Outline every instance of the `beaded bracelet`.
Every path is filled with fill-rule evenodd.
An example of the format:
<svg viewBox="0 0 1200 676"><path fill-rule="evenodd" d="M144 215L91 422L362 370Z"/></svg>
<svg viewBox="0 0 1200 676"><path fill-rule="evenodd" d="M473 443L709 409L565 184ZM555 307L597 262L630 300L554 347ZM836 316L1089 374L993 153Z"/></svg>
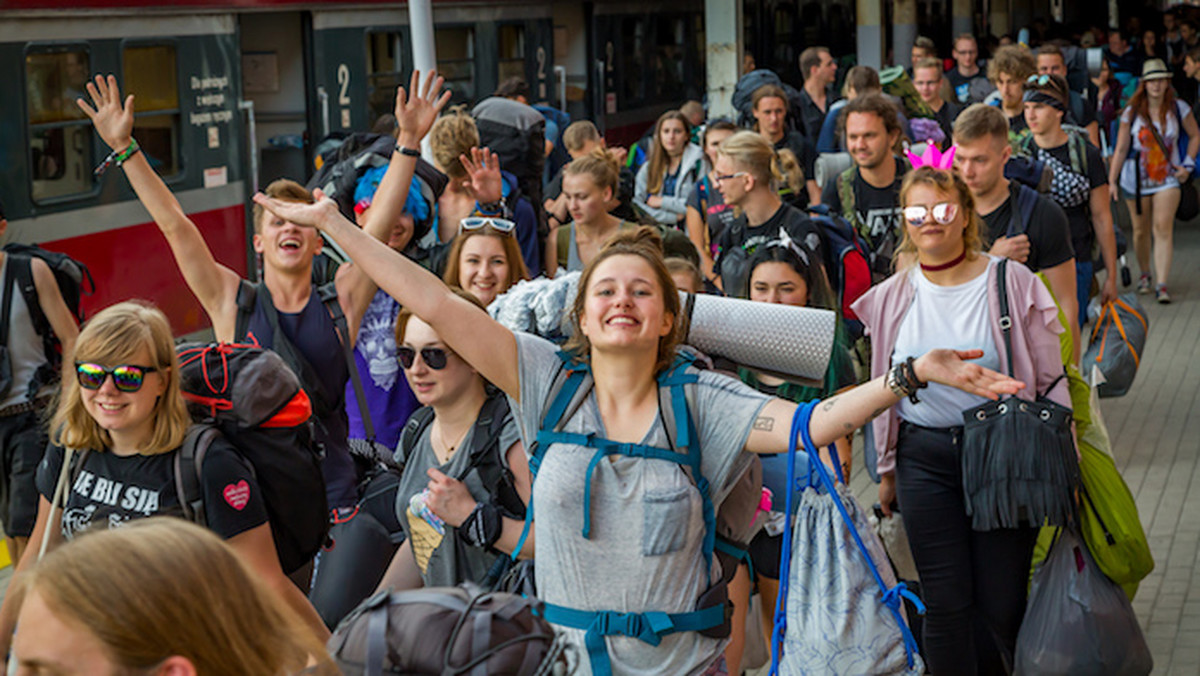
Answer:
<svg viewBox="0 0 1200 676"><path fill-rule="evenodd" d="M114 164L119 167L126 161L140 151L140 147L135 139L131 139L130 145L122 151L113 150L101 163L94 171L94 175L98 177L103 175L108 168Z"/></svg>

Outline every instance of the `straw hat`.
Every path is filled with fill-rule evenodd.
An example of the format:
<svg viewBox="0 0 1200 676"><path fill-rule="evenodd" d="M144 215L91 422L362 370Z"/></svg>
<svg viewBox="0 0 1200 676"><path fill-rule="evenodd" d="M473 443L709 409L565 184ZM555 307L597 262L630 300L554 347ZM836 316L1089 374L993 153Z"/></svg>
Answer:
<svg viewBox="0 0 1200 676"><path fill-rule="evenodd" d="M1167 68L1163 60L1155 58L1147 60L1144 64L1141 79L1144 81L1148 81L1160 79L1168 79L1172 78L1172 74Z"/></svg>

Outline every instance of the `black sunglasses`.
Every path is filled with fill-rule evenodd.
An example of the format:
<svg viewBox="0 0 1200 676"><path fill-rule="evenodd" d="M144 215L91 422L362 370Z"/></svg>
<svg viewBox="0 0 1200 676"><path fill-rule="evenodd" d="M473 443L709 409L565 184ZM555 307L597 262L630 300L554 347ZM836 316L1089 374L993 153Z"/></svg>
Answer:
<svg viewBox="0 0 1200 676"><path fill-rule="evenodd" d="M421 359L430 369L439 370L445 368L447 361L447 350L442 348L430 347L426 347L419 351ZM397 350L398 356L398 360L404 369L411 369L414 364L417 351L410 347L399 347Z"/></svg>
<svg viewBox="0 0 1200 676"><path fill-rule="evenodd" d="M96 363L76 362L77 379L80 387L90 390L97 390L101 388L108 377L112 376L114 385L120 392L136 392L142 387L146 373L156 372L158 368L125 364L112 367L106 367Z"/></svg>

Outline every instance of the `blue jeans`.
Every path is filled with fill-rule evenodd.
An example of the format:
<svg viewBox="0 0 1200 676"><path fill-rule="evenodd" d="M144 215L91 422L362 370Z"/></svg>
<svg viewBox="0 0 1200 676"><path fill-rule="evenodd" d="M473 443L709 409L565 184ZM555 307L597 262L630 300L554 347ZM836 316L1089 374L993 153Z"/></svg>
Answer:
<svg viewBox="0 0 1200 676"><path fill-rule="evenodd" d="M1076 263L1078 311L1079 312L1078 321L1081 327L1087 323L1087 310L1091 286L1094 274L1094 263L1091 261L1082 261L1076 258Z"/></svg>

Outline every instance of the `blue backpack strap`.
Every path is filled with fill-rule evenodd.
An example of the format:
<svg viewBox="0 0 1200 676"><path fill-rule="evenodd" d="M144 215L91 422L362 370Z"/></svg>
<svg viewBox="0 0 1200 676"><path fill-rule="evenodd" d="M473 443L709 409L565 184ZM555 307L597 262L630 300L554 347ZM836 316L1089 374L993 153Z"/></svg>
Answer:
<svg viewBox="0 0 1200 676"><path fill-rule="evenodd" d="M865 561L881 593L881 601L891 612L901 632L906 652L908 668L914 667L914 656L918 651L918 646L901 613L900 605L903 597L913 602L920 614L924 614L925 606L916 595L909 591L903 581L889 588L883 580L842 501L827 470L819 459L819 452L813 450L813 461L809 461L810 485L815 486L817 481L827 490ZM782 655L783 638L786 632L786 603L791 557L793 505L793 495L796 491L789 490L787 496L787 518L789 526L785 532L781 555L781 567L774 627L772 635L772 657L771 676L779 674L779 662ZM793 417L791 436L789 444L789 487L794 485L796 441L798 435L802 441L804 449L816 449L809 431L812 412L820 400L814 400L798 407ZM830 452L836 466L836 449L831 444Z"/></svg>
<svg viewBox="0 0 1200 676"><path fill-rule="evenodd" d="M711 497L711 488L707 479L702 472L702 456L697 432L688 404L685 387L699 382L697 373L688 370L694 360L690 355L680 354L676 359L672 366L659 377L659 384L670 389L675 431L674 443L678 452L686 454L687 458L686 463L691 471L692 477L702 498L705 533L703 544L703 550L707 567L711 570L713 551L715 547L716 533L715 509Z"/></svg>
<svg viewBox="0 0 1200 676"><path fill-rule="evenodd" d="M1037 203L1038 194L1034 189L1019 182L1014 182L1017 187L1016 198L1010 208L1011 214L1010 223L1006 233L1006 237L1016 236L1026 232L1034 209Z"/></svg>
<svg viewBox="0 0 1200 676"><path fill-rule="evenodd" d="M581 443L579 439L587 439L582 435L568 435L558 431L569 406L590 370L587 365L574 359L569 353L561 350L556 354L563 362L563 368L568 374L562 384L543 418L528 461L531 479L531 487L536 478L542 460L548 447L554 443ZM531 528L533 517L533 495L531 490L522 532L510 557L515 561L523 548Z"/></svg>

